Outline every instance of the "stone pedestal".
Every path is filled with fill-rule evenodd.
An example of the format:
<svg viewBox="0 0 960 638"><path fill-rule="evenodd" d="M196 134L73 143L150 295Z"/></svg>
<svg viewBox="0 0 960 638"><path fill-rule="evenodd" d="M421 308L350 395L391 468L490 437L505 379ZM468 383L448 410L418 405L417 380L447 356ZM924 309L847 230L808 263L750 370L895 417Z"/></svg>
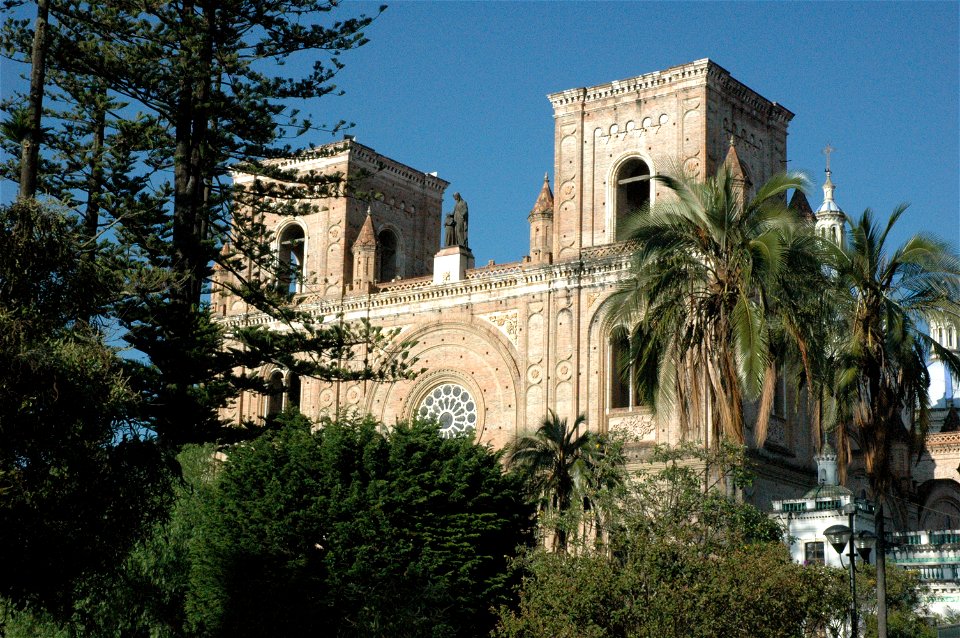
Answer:
<svg viewBox="0 0 960 638"><path fill-rule="evenodd" d="M464 280L466 271L475 267L474 257L469 248L458 246L450 246L442 249L435 255L433 271L433 284L442 284Z"/></svg>

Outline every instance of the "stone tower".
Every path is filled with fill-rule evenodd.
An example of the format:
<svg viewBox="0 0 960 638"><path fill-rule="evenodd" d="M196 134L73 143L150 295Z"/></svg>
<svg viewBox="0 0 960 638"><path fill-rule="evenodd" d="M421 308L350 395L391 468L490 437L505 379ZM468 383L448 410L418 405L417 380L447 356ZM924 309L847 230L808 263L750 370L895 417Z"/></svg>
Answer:
<svg viewBox="0 0 960 638"><path fill-rule="evenodd" d="M793 115L788 109L769 101L730 76L729 72L707 58L665 70L588 88L572 89L548 95L554 110L556 200L554 214L552 250L555 261L577 258L583 249L619 241L618 223L628 214L664 195L663 187L645 178L660 173L685 171L695 175L713 174L726 158L732 137L743 172L755 184L760 184L785 167L787 127Z"/></svg>
<svg viewBox="0 0 960 638"><path fill-rule="evenodd" d="M431 275L434 254L440 245L440 222L443 194L449 183L433 174L422 172L382 155L351 138L318 148L313 152L282 161L281 167L305 174L339 176L346 179L331 195L307 200L311 211L294 217L264 212L263 223L273 234L274 249L280 261L299 271L297 277L289 277L289 293L297 295L309 295L327 299L339 299L362 290L353 287L355 280L378 282ZM353 249L368 218L377 231L374 241L377 251L372 272L362 275L354 273L357 253ZM241 301L218 297L212 301L218 306L226 306L224 315L247 312ZM254 176L238 173L233 176L237 185L251 185Z"/></svg>

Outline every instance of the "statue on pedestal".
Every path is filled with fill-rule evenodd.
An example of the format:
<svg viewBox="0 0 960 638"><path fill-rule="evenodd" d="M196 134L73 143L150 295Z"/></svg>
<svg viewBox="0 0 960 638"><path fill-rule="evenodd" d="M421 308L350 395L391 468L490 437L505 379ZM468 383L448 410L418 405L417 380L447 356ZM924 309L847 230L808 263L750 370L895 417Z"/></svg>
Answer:
<svg viewBox="0 0 960 638"><path fill-rule="evenodd" d="M467 202L463 199L459 193L454 193L453 197L455 202L454 210L446 216L444 226L446 231L445 236L445 246L460 246L464 248L468 248L468 207Z"/></svg>

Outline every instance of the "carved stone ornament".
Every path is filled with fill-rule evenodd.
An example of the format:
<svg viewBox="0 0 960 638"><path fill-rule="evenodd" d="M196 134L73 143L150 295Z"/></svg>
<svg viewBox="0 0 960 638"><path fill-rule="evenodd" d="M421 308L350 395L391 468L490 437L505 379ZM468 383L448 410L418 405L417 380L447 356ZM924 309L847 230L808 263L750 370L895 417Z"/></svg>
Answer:
<svg viewBox="0 0 960 638"><path fill-rule="evenodd" d="M513 345L517 345L518 324L519 314L518 310L510 310L486 315L484 318L499 329L510 341Z"/></svg>
<svg viewBox="0 0 960 638"><path fill-rule="evenodd" d="M542 370L540 366L533 365L529 368L527 374L527 379L531 384L535 384L539 383L542 379Z"/></svg>
<svg viewBox="0 0 960 638"><path fill-rule="evenodd" d="M348 390L346 394L347 402L350 404L358 404L362 396L362 389L358 386L353 386Z"/></svg>
<svg viewBox="0 0 960 638"><path fill-rule="evenodd" d="M655 423L652 415L646 414L633 414L621 417L617 417L611 416L609 420L609 428L612 430L618 430L628 435L642 441L652 439L655 431Z"/></svg>

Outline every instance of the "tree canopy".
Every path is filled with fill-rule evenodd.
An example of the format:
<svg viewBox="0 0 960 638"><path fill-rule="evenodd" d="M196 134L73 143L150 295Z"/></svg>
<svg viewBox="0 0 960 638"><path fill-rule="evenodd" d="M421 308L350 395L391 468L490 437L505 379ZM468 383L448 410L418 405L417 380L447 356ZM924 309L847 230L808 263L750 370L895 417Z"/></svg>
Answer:
<svg viewBox="0 0 960 638"><path fill-rule="evenodd" d="M25 199L10 206L0 207L0 558L5 566L0 572L0 594L16 605L35 604L57 614L69 614L79 585L94 574L116 568L126 552L164 512L169 501L168 486L175 473L167 456L137 428L138 398L124 372L123 362L94 323L79 318L96 316L119 294L110 261L65 214Z"/></svg>
<svg viewBox="0 0 960 638"><path fill-rule="evenodd" d="M660 198L651 210L638 211L631 219L627 237L635 243L629 274L616 294L617 310L611 322L627 326L638 392L647 406L676 414L685 429L701 440L717 440L721 435L742 443L744 439L744 401L761 399L757 429L758 440L765 438L766 420L773 397L777 372L775 352L782 312L788 308L776 300L785 293L788 273L819 273L812 232L805 233L796 213L785 205L786 192L806 184L799 174L777 174L758 188L755 196L748 198L732 173L723 165L716 175L701 180L685 175L656 177L671 191L671 196Z"/></svg>
<svg viewBox="0 0 960 638"><path fill-rule="evenodd" d="M515 638L669 636L810 636L845 613L848 596L843 574L818 566L803 566L792 563L781 538L783 531L764 514L749 505L729 499L708 477L741 482L742 455L727 445L713 453L691 445L680 449L659 449L650 460L655 464L627 484L626 496L617 512L608 545L599 548L588 543L566 554L536 550L518 565L524 575L518 608L502 608L496 635Z"/></svg>
<svg viewBox="0 0 960 638"><path fill-rule="evenodd" d="M441 439L434 424L398 424L386 431L371 419L324 421L315 432L304 418L297 417L283 429L231 449L221 471L216 497L209 503L196 549L189 606L197 634L242 636L323 634L345 636L471 636L485 633L494 624L491 609L505 602L509 593L507 559L531 538L531 510L523 495L519 477L501 472L499 455L463 437Z"/></svg>

